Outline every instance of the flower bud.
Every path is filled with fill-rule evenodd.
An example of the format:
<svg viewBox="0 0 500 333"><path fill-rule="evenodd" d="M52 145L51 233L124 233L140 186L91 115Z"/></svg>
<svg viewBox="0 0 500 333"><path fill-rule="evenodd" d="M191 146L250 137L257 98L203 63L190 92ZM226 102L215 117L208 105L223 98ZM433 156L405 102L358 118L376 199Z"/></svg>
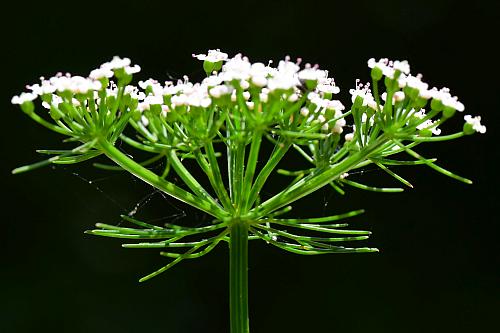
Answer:
<svg viewBox="0 0 500 333"><path fill-rule="evenodd" d="M424 128L419 131L419 136L424 137L431 137L432 135L432 130L428 128Z"/></svg>
<svg viewBox="0 0 500 333"><path fill-rule="evenodd" d="M443 110L444 106L441 101L440 99L433 98L431 101L431 108L432 110L441 111Z"/></svg>
<svg viewBox="0 0 500 333"><path fill-rule="evenodd" d="M208 77L210 75L215 71L219 71L222 67L222 61L214 62L207 60L206 59L203 63L203 68Z"/></svg>
<svg viewBox="0 0 500 333"><path fill-rule="evenodd" d="M327 100L332 100L333 96L333 94L329 92L324 92L323 94L323 98Z"/></svg>
<svg viewBox="0 0 500 333"><path fill-rule="evenodd" d="M211 62L212 61L205 60L203 63L203 68L205 72L207 75L208 76L213 72L215 67L215 63Z"/></svg>
<svg viewBox="0 0 500 333"><path fill-rule="evenodd" d="M313 90L317 87L318 83L318 81L317 80L313 80L307 79L309 80L304 80L304 83L307 89L312 91Z"/></svg>
<svg viewBox="0 0 500 333"><path fill-rule="evenodd" d="M382 69L376 66L374 66L371 71L371 78L375 81L379 81L383 77L383 73Z"/></svg>
<svg viewBox="0 0 500 333"><path fill-rule="evenodd" d="M453 108L448 106L444 106L443 111L443 117L448 118L452 117L455 113L457 111Z"/></svg>
<svg viewBox="0 0 500 333"><path fill-rule="evenodd" d="M475 133L476 131L473 127L473 125L469 123L465 122L463 126L463 130L464 134L469 135L471 135Z"/></svg>
<svg viewBox="0 0 500 333"><path fill-rule="evenodd" d="M28 100L29 101L24 101L20 106L23 112L28 113L28 114L33 112L35 107L34 108L34 103L32 101Z"/></svg>

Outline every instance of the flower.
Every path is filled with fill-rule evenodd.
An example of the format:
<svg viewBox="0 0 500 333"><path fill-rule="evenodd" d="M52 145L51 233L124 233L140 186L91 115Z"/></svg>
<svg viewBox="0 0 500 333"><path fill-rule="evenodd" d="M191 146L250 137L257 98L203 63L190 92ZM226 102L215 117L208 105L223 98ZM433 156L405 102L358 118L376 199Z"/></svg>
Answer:
<svg viewBox="0 0 500 333"><path fill-rule="evenodd" d="M114 73L111 69L107 68L101 68L95 69L90 72L89 77L96 80L106 78L111 78L114 74Z"/></svg>
<svg viewBox="0 0 500 333"><path fill-rule="evenodd" d="M364 85L358 80L360 79L356 80L356 88L354 89L350 89L349 92L351 95L351 97L352 102L353 104L358 96L363 99L363 106L367 106L371 108L376 110L377 108L377 104L369 88L370 84L368 83Z"/></svg>
<svg viewBox="0 0 500 333"><path fill-rule="evenodd" d="M410 72L410 67L408 61L405 60L401 61L396 60L396 61L393 62L393 68L405 74L409 74Z"/></svg>
<svg viewBox="0 0 500 333"><path fill-rule="evenodd" d="M381 71L383 75L390 78L394 78L395 71L405 74L409 74L410 70L410 66L406 60L399 61L399 60L394 61L390 61L390 60L386 58L382 58L377 62L374 58L368 59L368 67L376 71ZM377 78L380 78L380 75L376 75ZM372 70L372 77L374 74Z"/></svg>
<svg viewBox="0 0 500 333"><path fill-rule="evenodd" d="M318 85L316 88L316 90L322 93L331 94L337 94L340 92L340 88L335 85L335 81L332 77L328 77L328 71L323 71L327 74L325 78L320 78L318 81Z"/></svg>
<svg viewBox="0 0 500 333"><path fill-rule="evenodd" d="M250 70L251 81L254 85L258 87L262 87L266 86L267 82L267 78L270 74L271 75L272 70L273 69L268 66L267 66L262 63L257 62L257 63L252 64Z"/></svg>
<svg viewBox="0 0 500 333"><path fill-rule="evenodd" d="M55 94L52 94L50 102L42 102L42 106L47 109L51 109L51 105L57 107L63 102L63 99L59 96Z"/></svg>
<svg viewBox="0 0 500 333"><path fill-rule="evenodd" d="M353 140L354 138L354 133L348 133L346 134L345 135L345 141L349 142Z"/></svg>
<svg viewBox="0 0 500 333"><path fill-rule="evenodd" d="M462 103L458 101L458 97L454 96L451 95L450 92L449 88L444 87L439 90L435 89L430 90L429 92L431 95L433 99L438 100L446 107L456 110L460 112L464 111L465 107Z"/></svg>
<svg viewBox="0 0 500 333"><path fill-rule="evenodd" d="M59 92L69 91L76 94L77 93L85 94L90 91L99 90L103 87L102 86L101 82L90 78L86 78L79 76L72 76L68 73L65 75L57 75L49 79L51 85Z"/></svg>
<svg viewBox="0 0 500 333"><path fill-rule="evenodd" d="M295 76L289 75L283 73L279 73L268 80L268 85L267 85L270 91L281 90L288 90L293 88L297 86L298 84L297 79Z"/></svg>
<svg viewBox="0 0 500 333"><path fill-rule="evenodd" d="M437 127L437 122L431 121L433 120L428 119L415 127L419 130L431 130L433 135L439 135L441 134L441 130L438 128Z"/></svg>
<svg viewBox="0 0 500 333"><path fill-rule="evenodd" d="M126 73L130 75L140 72L141 69L139 65L135 65L133 66L127 66L124 68L125 72Z"/></svg>
<svg viewBox="0 0 500 333"><path fill-rule="evenodd" d="M229 55L225 53L220 51L220 49L211 49L213 50L208 50L208 54L197 54L199 55L192 54L193 57L198 59L199 60L206 61L214 63L227 60L228 56Z"/></svg>
<svg viewBox="0 0 500 333"><path fill-rule="evenodd" d="M298 74L299 79L304 81L309 80L314 81L318 81L327 77L327 72L323 70L320 70L315 67L307 66L306 64L306 68L300 71Z"/></svg>
<svg viewBox="0 0 500 333"><path fill-rule="evenodd" d="M24 92L17 96L13 96L11 100L11 103L14 104L21 105L25 103L26 102L30 102L36 99L37 97L37 95L33 93L28 93Z"/></svg>
<svg viewBox="0 0 500 333"><path fill-rule="evenodd" d="M467 127L471 128L476 132L483 134L486 133L486 126L482 125L481 126L480 120L481 122L481 117L479 116L473 117L470 115L466 115L465 114L464 119L466 122L465 126L466 125L470 125L465 127Z"/></svg>
<svg viewBox="0 0 500 333"><path fill-rule="evenodd" d="M399 102L403 101L405 99L405 95L404 92L401 91L397 91L393 94L392 99L392 103ZM387 93L385 92L381 94L381 97L383 101L386 101L387 97Z"/></svg>
<svg viewBox="0 0 500 333"><path fill-rule="evenodd" d="M124 68L130 66L131 62L132 61L128 58L121 58L118 56L114 56L110 62L103 63L100 68L102 69L113 70Z"/></svg>
<svg viewBox="0 0 500 333"><path fill-rule="evenodd" d="M41 79L41 84L27 85L27 89L31 90L33 94L38 95L44 95L54 93L57 89L51 84L49 80L45 80L42 76Z"/></svg>
<svg viewBox="0 0 500 333"><path fill-rule="evenodd" d="M232 86L226 85L220 85L212 87L209 91L209 93L212 97L217 98L218 98L225 95L229 95L233 92L234 88Z"/></svg>
<svg viewBox="0 0 500 333"><path fill-rule="evenodd" d="M237 54L237 55L230 59L223 65L221 74L224 81L229 82L235 80L247 80L250 78L251 64L247 57L243 57L241 54Z"/></svg>

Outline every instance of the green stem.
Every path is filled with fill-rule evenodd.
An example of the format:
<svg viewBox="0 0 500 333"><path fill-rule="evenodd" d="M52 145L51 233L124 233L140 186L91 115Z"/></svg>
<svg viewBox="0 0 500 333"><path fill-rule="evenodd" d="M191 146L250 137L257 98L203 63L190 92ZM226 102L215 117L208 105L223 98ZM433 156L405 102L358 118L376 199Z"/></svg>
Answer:
<svg viewBox="0 0 500 333"><path fill-rule="evenodd" d="M354 167L361 162L367 159L372 154L378 150L388 139L383 135L374 142L365 147L361 150L353 155L344 159L343 161L317 173L304 178L292 186L280 192L257 207L250 211L250 217L263 216L279 208L287 205L322 187Z"/></svg>
<svg viewBox="0 0 500 333"><path fill-rule="evenodd" d="M243 185L242 196L240 199L242 204L242 210L245 214L247 212L249 200L250 196L249 196L253 181L259 156L259 152L262 140L262 134L260 131L256 131L253 136L245 173Z"/></svg>
<svg viewBox="0 0 500 333"><path fill-rule="evenodd" d="M221 172L218 163L215 151L212 142L210 142L205 145L205 149L206 155L208 159L208 165L204 162L203 156L199 155L197 160L203 168L205 168L210 181L213 188L216 192L218 197L221 201L226 210L230 212L234 210L232 205L231 200L227 192L223 181ZM231 180L228 182L231 183Z"/></svg>
<svg viewBox="0 0 500 333"><path fill-rule="evenodd" d="M285 142L279 141L275 146L272 154L268 161L262 169L258 175L251 189L249 196L247 207L250 208L255 202L268 177L278 164L284 156L291 146L291 143L288 141Z"/></svg>
<svg viewBox="0 0 500 333"><path fill-rule="evenodd" d="M229 246L230 252L230 333L249 333L248 300L248 224L244 221L237 221L231 226Z"/></svg>
<svg viewBox="0 0 500 333"><path fill-rule="evenodd" d="M165 180L156 174L129 158L105 139L99 139L98 143L102 152L117 164L130 173L156 188L177 199L203 211L221 220L225 219L227 217L227 213L219 207L209 203L186 191L172 183Z"/></svg>
<svg viewBox="0 0 500 333"><path fill-rule="evenodd" d="M235 206L237 217L241 212L241 200L242 196L245 167L245 143L242 138L237 138L235 145L231 148L231 153L234 157L234 160L232 176L234 177L234 186L233 191L234 197L230 199L232 199Z"/></svg>
<svg viewBox="0 0 500 333"><path fill-rule="evenodd" d="M211 205L218 206L222 209L218 203L214 199L198 182L184 166L177 156L176 152L173 150L168 151L168 157L173 167L176 172L191 190L195 194L201 198L199 199L207 202L211 204Z"/></svg>

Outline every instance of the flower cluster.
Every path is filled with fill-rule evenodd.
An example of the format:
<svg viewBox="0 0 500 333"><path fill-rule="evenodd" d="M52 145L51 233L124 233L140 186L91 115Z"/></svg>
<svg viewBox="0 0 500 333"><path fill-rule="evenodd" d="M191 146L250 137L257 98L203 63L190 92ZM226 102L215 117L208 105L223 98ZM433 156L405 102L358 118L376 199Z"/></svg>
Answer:
<svg viewBox="0 0 500 333"><path fill-rule="evenodd" d="M125 126L115 127L121 117L131 113L130 120L144 140L185 147L194 147L216 136L226 116L243 123L233 125L245 128L248 136L256 129L300 140L309 139L315 142L328 136L338 137L348 125L353 131L344 135L344 144L359 147L366 145L384 131L402 140L417 135L425 137L441 134L440 125L457 111L462 112L465 106L446 88L431 88L423 81L421 74L411 75L408 61L368 60L368 66L371 70L372 84L356 81L355 87L349 91L352 97L352 107L347 112L342 102L333 98L340 90L328 72L310 64L301 65L301 59L292 62L289 56L272 66L273 62L250 62L248 58L240 54L230 57L219 50L209 50L207 54L192 55L202 61L208 77L198 83L192 83L187 76L176 82L168 81L161 83L154 79L140 81L138 86L130 85L133 75L140 71L139 65L131 65L131 59L116 57L93 70L85 77L59 73L48 79L40 78L40 83L26 87L29 91L12 98L12 103L20 105L28 113L34 112L33 102L38 96L56 123L54 129L80 137L91 131L111 130L115 139ZM478 117L466 116L465 134L487 131ZM353 122L348 124L346 117L351 115ZM334 139L335 145L339 145L339 139ZM173 121L179 125L174 130Z"/></svg>

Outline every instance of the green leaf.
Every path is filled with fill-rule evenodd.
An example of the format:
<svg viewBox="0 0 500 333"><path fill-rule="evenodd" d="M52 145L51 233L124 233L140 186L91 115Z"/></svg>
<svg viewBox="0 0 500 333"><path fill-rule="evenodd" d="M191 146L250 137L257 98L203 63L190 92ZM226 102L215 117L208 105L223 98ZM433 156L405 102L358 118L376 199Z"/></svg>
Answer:
<svg viewBox="0 0 500 333"><path fill-rule="evenodd" d="M389 193L393 193L402 192L405 190L402 188L383 188L370 186L356 182L350 180L344 179L338 181L354 187L364 190L376 192Z"/></svg>
<svg viewBox="0 0 500 333"><path fill-rule="evenodd" d="M358 210L352 211L346 213L335 215L330 216L313 218L297 219L266 219L264 220L273 223L287 223L291 224L312 223L323 223L336 221L356 216L364 213L365 211L362 209Z"/></svg>

